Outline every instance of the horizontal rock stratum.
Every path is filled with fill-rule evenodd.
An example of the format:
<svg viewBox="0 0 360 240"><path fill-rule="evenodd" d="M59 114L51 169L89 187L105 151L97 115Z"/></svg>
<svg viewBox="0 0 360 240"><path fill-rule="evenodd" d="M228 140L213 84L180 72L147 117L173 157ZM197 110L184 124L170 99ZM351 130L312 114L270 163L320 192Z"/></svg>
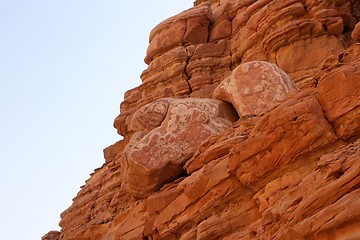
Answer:
<svg viewBox="0 0 360 240"><path fill-rule="evenodd" d="M360 239L360 11L360 3L356 0L196 0L193 7L163 21L151 31L145 61L149 66L141 74L142 84L126 92L113 126L123 138L104 150L105 164L94 171L74 199L72 205L62 213L60 239L68 240L163 239L175 240L210 239L307 239L320 240Z"/></svg>

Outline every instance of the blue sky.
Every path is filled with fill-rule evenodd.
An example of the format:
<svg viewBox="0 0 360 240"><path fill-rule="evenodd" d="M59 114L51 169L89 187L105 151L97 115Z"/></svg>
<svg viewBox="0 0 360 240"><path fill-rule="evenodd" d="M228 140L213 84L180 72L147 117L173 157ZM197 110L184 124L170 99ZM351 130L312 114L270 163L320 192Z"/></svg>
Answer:
<svg viewBox="0 0 360 240"><path fill-rule="evenodd" d="M2 239L25 239L29 240L38 239L49 230L58 229L59 216L61 212L71 205L72 200L92 171L103 164L102 149L120 139L112 125L114 119L119 112L119 106L125 91L140 84L140 74L146 67L143 61L148 43L148 37L152 28L161 21L192 6L192 0L163 0L141 1L97 0L0 0L0 153L1 169L0 180L2 184L0 203L0 230Z"/></svg>

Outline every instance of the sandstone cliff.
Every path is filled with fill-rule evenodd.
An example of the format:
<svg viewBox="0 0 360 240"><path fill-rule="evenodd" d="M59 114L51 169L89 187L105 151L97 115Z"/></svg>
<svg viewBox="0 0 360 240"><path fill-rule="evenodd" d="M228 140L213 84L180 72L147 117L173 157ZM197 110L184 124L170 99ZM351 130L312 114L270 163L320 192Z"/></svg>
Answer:
<svg viewBox="0 0 360 240"><path fill-rule="evenodd" d="M105 163L95 171L73 200L73 204L61 214L61 239L308 239L360 239L360 42L360 2L355 0L213 0L209 1L195 1L194 7L163 21L151 31L145 61L149 67L141 74L142 84L126 93L120 108L120 115L114 120L114 126L124 139L104 149Z"/></svg>

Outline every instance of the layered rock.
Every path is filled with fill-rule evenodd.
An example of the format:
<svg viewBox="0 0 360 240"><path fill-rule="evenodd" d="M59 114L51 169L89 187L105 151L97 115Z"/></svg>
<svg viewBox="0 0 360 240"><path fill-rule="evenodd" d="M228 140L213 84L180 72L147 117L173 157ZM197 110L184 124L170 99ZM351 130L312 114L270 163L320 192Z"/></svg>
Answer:
<svg viewBox="0 0 360 240"><path fill-rule="evenodd" d="M206 43L208 38L208 28L211 20L212 14L208 4L205 3L200 5L196 8L191 9L176 16L168 19L159 24L151 31L149 39L149 44L146 55L145 60L146 64L150 64L153 59L162 54L180 45Z"/></svg>
<svg viewBox="0 0 360 240"><path fill-rule="evenodd" d="M347 139L359 136L360 134L360 121L358 117L360 114L360 99L359 95L360 85L360 44L355 44L342 53L338 59L339 66L329 70L320 78L318 86L318 98L325 112L327 119L335 126L337 134L343 139Z"/></svg>
<svg viewBox="0 0 360 240"><path fill-rule="evenodd" d="M209 4L205 3L195 8L190 9L179 14L164 21L155 27L150 34L149 41L149 45L145 59L145 62L150 66L141 74L142 85L127 92L124 97L124 101L121 105L121 113L115 120L114 125L122 135L133 134L127 127L130 123L131 115L140 107L159 98L169 97L188 96L191 92L191 87L188 82L189 77L186 71L187 64L195 48L193 47L199 44L207 43L209 33L208 29L212 16L211 10Z"/></svg>
<svg viewBox="0 0 360 240"><path fill-rule="evenodd" d="M192 52L185 70L189 78L188 82L191 88L192 96L198 92L205 87L210 86L214 84L218 84L224 77L228 75L231 69L230 52L230 41L223 39L218 42L214 43L198 44L197 46L189 47L187 48ZM211 91L207 94L200 94L200 96L207 97L211 96Z"/></svg>
<svg viewBox="0 0 360 240"><path fill-rule="evenodd" d="M197 147L207 138L231 126L231 123L235 121L237 116L233 108L223 102L217 100L192 98L182 99L171 99L167 98L158 100L145 106L137 111L134 115L133 124L133 128L138 130L134 135L125 151L125 156L122 164L123 184L132 195L138 197L146 197L153 192L158 190L164 183L169 182L179 177L183 171L182 166L194 153Z"/></svg>
<svg viewBox="0 0 360 240"><path fill-rule="evenodd" d="M141 77L143 83L138 87L128 91L121 106L121 114L116 118L114 125L120 134L126 137L134 133L128 128L132 114L140 107L159 98L187 96L200 97L210 97L215 87L230 74L232 70L242 63L257 60L263 60L276 64L290 76L297 84L299 88L315 87L317 82L314 76L320 72L319 66L331 55L337 55L354 42L350 35L358 20L358 3L351 1L313 1L293 0L289 1L271 0L223 0L219 1L196 1L194 7L164 21L154 28L150 35L149 44L145 61L150 66L143 73ZM357 30L352 33L356 40Z"/></svg>
<svg viewBox="0 0 360 240"><path fill-rule="evenodd" d="M196 1L194 7L162 22L151 32L149 46L145 60L149 65L142 75L142 84L126 93L120 114L113 124L125 138L104 150L105 164L95 171L73 200L73 204L61 216L61 239L297 239L356 239L360 237L359 185L360 177L360 131L359 70L360 46L357 42L360 16L360 4L355 0L330 1L294 0L214 0L210 1Z"/></svg>
<svg viewBox="0 0 360 240"><path fill-rule="evenodd" d="M242 184L252 189L256 182L264 180L265 176L272 170L278 169L282 165L287 165L291 164L295 157L325 146L330 143L334 142L337 138L331 126L326 120L319 103L315 97L308 91L302 91L257 121L254 127L250 132L248 139L244 142L237 145L233 146L230 158L229 169L234 172ZM313 130L312 126L318 126Z"/></svg>

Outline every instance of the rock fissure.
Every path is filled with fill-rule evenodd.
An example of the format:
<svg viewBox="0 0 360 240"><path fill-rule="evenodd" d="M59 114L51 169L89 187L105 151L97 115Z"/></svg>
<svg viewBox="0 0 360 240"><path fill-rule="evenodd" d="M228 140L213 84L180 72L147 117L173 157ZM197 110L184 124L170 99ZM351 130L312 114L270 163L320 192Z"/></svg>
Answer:
<svg viewBox="0 0 360 240"><path fill-rule="evenodd" d="M187 72L187 68L189 64L190 59L190 55L188 50L186 48L186 50L188 57L186 61L186 63L184 67L184 71L183 69L185 76L186 74L186 81L188 85L190 94L193 92L191 85L189 81L190 80L190 76Z"/></svg>

